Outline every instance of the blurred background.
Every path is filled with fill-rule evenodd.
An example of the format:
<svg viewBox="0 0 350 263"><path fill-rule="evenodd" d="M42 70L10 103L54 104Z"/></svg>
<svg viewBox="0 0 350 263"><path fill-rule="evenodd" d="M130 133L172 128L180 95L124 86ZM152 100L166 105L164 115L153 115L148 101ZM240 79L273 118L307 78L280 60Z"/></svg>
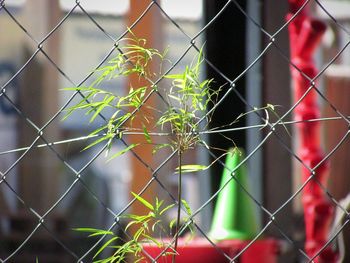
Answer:
<svg viewBox="0 0 350 263"><path fill-rule="evenodd" d="M288 6L287 1L257 0L237 1L183 0L164 0L153 6L147 1L109 0L92 1L54 0L13 0L1 1L0 18L0 84L3 89L0 98L0 170L2 177L0 184L0 259L12 258L8 262L34 262L36 256L43 262L74 262L75 255L82 256L94 243L72 229L78 227L108 228L114 219L109 210L119 214L130 200L130 191L139 192L150 179L150 169L156 169L165 159L164 155L144 156L147 148L139 151L148 167L129 152L108 163L99 146L81 151L90 141L81 138L103 124L102 118L91 124L84 112L75 113L63 121L66 109L80 100L64 88L91 84L97 77L93 70L116 55L115 41L143 14L132 30L136 35L147 39L147 45L162 50L169 48L168 59L174 63L181 58L173 72L179 72L192 61L197 52L191 45L194 35L196 47L204 47L205 56L214 66L203 65L203 78L214 78L216 87L227 87L228 78L235 81L236 93L230 94L216 110L209 128L222 127L243 112L250 111L249 105L260 108L267 104L280 105L277 109L280 117L291 108L293 96L290 74L288 30L284 27ZM348 44L350 23L350 1L320 1L327 11L310 1L311 14L329 25L314 59L319 69L331 64L322 74L317 87L334 107L319 97L320 109L324 118L338 117L337 110L347 116L350 112L350 53L348 48L333 61L334 56ZM277 210L301 185L301 165L288 149L298 149L299 141L294 125L288 125L289 134L279 126L280 138L272 137L247 161L252 196L271 212ZM304 221L300 198L298 194L277 216L278 223L295 242L297 247L284 249L281 262L299 262L298 247L304 246ZM185 174L183 196L196 211L219 187L222 166L214 165L211 169L200 174ZM348 156L350 152L349 143L344 143L329 157L330 177L327 188L332 197L339 201L348 196L350 185ZM323 121L321 125L322 147L328 155L349 129L345 121ZM249 153L256 149L267 132L261 129L240 129L224 134ZM172 175L177 163L175 159L160 168L158 178L174 196L177 191L177 179ZM209 231L214 203L210 203L196 217L196 221L204 231ZM104 88L120 94L127 93L129 80L124 77L106 82ZM188 154L187 160L191 163L209 164L212 157L200 148ZM234 145L225 138L209 133L205 138L214 147L226 149ZM153 200L155 195L167 198L161 187L153 182L143 196L148 200ZM261 122L258 116L249 114L238 123L236 127L249 127ZM260 55L270 41L264 32L274 33L281 28L273 45L246 71L247 67ZM263 234L281 239L285 238L277 227L269 227ZM269 219L257 205L260 225L264 225ZM112 152L123 150L126 146L121 143L113 145ZM346 243L349 243L349 226L343 229ZM225 5L229 5L214 22L210 23ZM143 208L136 205L132 208L134 213L142 212ZM83 183L75 181L80 170ZM44 217L45 225L37 224L40 217ZM294 116L288 115L284 121L290 121ZM154 99L153 104L158 105L159 101Z"/></svg>

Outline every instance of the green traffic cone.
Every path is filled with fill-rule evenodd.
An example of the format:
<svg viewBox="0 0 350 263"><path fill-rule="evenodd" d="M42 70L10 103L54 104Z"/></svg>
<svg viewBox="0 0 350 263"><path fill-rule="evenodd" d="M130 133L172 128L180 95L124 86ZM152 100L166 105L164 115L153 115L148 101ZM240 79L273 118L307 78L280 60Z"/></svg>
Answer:
<svg viewBox="0 0 350 263"><path fill-rule="evenodd" d="M253 239L258 233L258 226L256 213L254 207L254 203L247 194L237 182L238 181L248 192L248 179L245 164L241 165L235 172L233 176L237 179L232 179L231 173L240 163L244 158L243 152L240 148L239 151L234 150L227 155L226 159L226 163L221 181L220 188L227 184L218 195L217 201L215 207L211 229L209 233L209 237L216 240L222 240L233 239L244 240Z"/></svg>

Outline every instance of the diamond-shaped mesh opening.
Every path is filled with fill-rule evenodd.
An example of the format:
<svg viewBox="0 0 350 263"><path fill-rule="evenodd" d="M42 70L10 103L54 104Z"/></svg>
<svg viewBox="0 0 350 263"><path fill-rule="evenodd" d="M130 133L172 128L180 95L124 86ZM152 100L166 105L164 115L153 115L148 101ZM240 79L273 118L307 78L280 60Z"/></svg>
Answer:
<svg viewBox="0 0 350 263"><path fill-rule="evenodd" d="M102 61L114 45L115 40L125 32L125 19L123 16L111 17L103 17L103 19L107 32L101 30L94 22L94 18L98 17L98 14L94 14L90 17L84 13L71 15L62 26L60 34L62 38L61 54L65 54L60 57L62 71L67 73L69 79L76 83L80 83L93 68L97 66L96 63ZM62 86L67 87L71 86L72 84L62 78ZM110 35L116 36L113 39ZM96 48L97 45L100 48ZM84 61L82 65L80 63Z"/></svg>

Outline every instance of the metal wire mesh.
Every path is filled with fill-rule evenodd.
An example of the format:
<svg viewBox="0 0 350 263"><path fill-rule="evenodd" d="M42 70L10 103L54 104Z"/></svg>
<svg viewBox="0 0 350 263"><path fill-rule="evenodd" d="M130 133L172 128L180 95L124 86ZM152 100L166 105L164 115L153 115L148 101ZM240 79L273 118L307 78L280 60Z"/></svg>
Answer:
<svg viewBox="0 0 350 263"><path fill-rule="evenodd" d="M24 132L29 133L28 137L18 141L30 144L8 149L2 149L0 153L1 157L14 156L11 162L1 168L0 190L18 201L17 210L2 215L3 226L0 230L1 237L0 248L0 262L25 262L26 255L32 263L36 254L41 262L90 262L92 257L103 243L104 237L97 239L88 239L74 232L72 228L84 225L69 225L68 221L81 222L95 227L116 231L130 240L132 234L125 230L122 218L137 200L133 199L124 203L122 208L114 209L105 195L106 182L101 179L92 180L90 176L92 165L102 158L107 144L85 157L85 163L78 163L66 152L71 146L73 152L81 150L91 136L86 136L86 132L75 132L73 137L60 138L53 130L58 129L66 110L79 98L84 98L84 94L79 91L72 93L58 110L39 118L32 109L40 110L24 100L31 100L30 92L20 101L13 99L10 94L15 82L22 77L31 82L34 78L26 77L38 59L64 80L65 86L78 87L91 83L96 76L96 71L108 62L113 55L123 53L119 43L129 32L125 25L122 34L109 32L96 16L89 13L84 7L84 1L72 1L70 8L44 36L37 37L32 34L30 28L17 17L17 13L6 6L9 1L1 0L0 15L5 16L9 22L29 43L30 48L26 60L21 67L2 83L0 97L17 118ZM290 106L283 104L283 111L278 118L271 118L262 111L257 111L258 121L254 125L211 129L205 129L199 133L204 142L209 134L220 134L240 130L261 129L262 138L252 151L248 152L240 165L244 164L250 160L272 140L276 141L298 168L308 171L309 177L295 188L291 196L286 200L280 200L280 206L276 209L270 209L259 198L236 179L235 174L238 167L231 171L232 180L236 181L265 219L260 231L233 256L228 255L209 237L198 218L208 206L212 205L224 187L218 189L193 212L186 224L178 230L181 234L189 224L193 224L197 232L212 246L230 262L237 262L251 246L264 236L268 236L268 230L274 228L279 234L279 239L294 253L294 257L305 262L316 262L317 257L330 247L336 245L349 221L348 207L339 201L325 184L316 177L317 169L332 158L348 141L349 116L329 98L327 93L316 82L321 80L332 65L347 52L350 41L346 41L320 68L315 77L310 77L289 57L289 51L280 47L279 37L298 16L310 5L321 10L330 23L349 39L349 29L330 12L321 1L306 1L294 15L273 32L268 32L258 21L245 11L240 2L231 0L226 2L218 13L195 33L187 33L181 22L171 17L157 1L151 1L130 26L129 30L143 23L146 16L151 12L157 13L185 40L186 47L167 70L156 80L146 79L153 88L164 81L164 76L175 71L183 61L200 52L200 42L205 42L205 32L215 23L221 19L221 15L228 9L237 9L246 20L260 31L261 35L268 40L253 60L249 62L243 71L233 78L229 77L218 67L205 56L204 60L207 67L216 72L225 83L222 87L223 94L209 112L221 107L228 96L235 96L245 105L248 111L254 110L258 105L252 105L241 95L239 82L253 67L262 62L268 52L276 52L281 59L305 78L309 86L308 90ZM339 221L323 247L312 256L308 255L300 241L290 231L290 227L279 223L279 215L286 212L285 208L299 201L300 195L311 182L315 182L321 189L333 208L341 211L346 215L344 220ZM48 42L77 14L89 21L89 25L99 36L109 41L109 50L105 50L103 58L79 80L73 80L63 66L58 62ZM289 145L288 140L296 141L294 133L286 139L286 131L302 123L317 123L325 123L342 122L347 128L338 140L318 163L312 164L305 162L296 149ZM140 196L154 186L159 190L156 196L163 196L178 205L178 200L170 186L164 180L163 175L171 162L176 158L177 152L173 151L155 165L148 162L137 151L131 150L129 158L134 158L148 170L148 182L137 192ZM68 175L64 186L56 185L57 189L50 189L50 178L29 176L31 183L20 188L13 184L14 173L24 173L30 163L39 158L57 165L49 166L45 173L55 173L54 169L61 169ZM292 115L311 90L316 93L319 101L331 114L300 120L291 120ZM210 160L215 160L224 170L225 162L209 147L199 146L199 150L205 153ZM161 93L157 89L153 89L144 100L144 105L149 100L156 98L162 104L166 104ZM54 197L48 202L40 201L30 192L45 192L40 198L50 197L50 192L55 192ZM162 254L166 253L167 247L155 258L145 252L145 256L152 262L162 262ZM131 145L123 136L118 145L123 148ZM79 197L76 193L83 193L89 203L78 204L83 197ZM99 123L105 123L109 119L100 112ZM46 251L46 255L60 255L58 260L42 256ZM86 211L81 214L75 214L78 208ZM289 86L287 82L283 92L289 92ZM99 222L88 218L102 218ZM55 98L47 104L57 102ZM126 138L134 135L125 133ZM91 215L91 206L95 209ZM27 201L29 195L34 197ZM77 155L85 155L84 151Z"/></svg>

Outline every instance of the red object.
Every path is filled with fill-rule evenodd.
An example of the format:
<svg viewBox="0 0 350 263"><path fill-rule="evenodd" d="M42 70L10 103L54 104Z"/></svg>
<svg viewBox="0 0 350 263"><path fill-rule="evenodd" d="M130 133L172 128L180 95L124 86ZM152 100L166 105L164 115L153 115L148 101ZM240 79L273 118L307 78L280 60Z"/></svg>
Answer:
<svg viewBox="0 0 350 263"><path fill-rule="evenodd" d="M216 248L204 238L196 238L190 241L187 241L183 239L179 239L178 248L178 254L176 257L176 263L227 263L242 251L249 243L249 241L233 240L227 240L216 243L216 245L221 251ZM248 263L277 263L277 258L279 251L279 243L273 239L265 239L261 240L257 240L233 262ZM144 245L144 249L153 259L159 256L164 249L152 244L153 245ZM172 256L168 255L166 256L160 256L157 260L157 262L171 262ZM142 263L152 262L150 259L146 259Z"/></svg>
<svg viewBox="0 0 350 263"><path fill-rule="evenodd" d="M302 201L304 209L305 227L306 236L305 247L306 252L313 262L322 263L332 263L337 261L338 254L329 247L323 248L327 242L331 224L334 214L334 210L332 204L326 196L320 184L326 186L328 179L328 161L323 159L325 156L320 146L320 126L319 122L314 121L312 122L302 122L298 124L298 129L300 136L300 144L299 155L303 163L308 167L303 167L302 172L303 181L307 183L303 191ZM295 120L302 121L318 118L320 114L317 102L317 94L311 81L316 76L317 71L313 61L312 56L326 28L325 24L321 21L311 18L308 14L307 6L303 7L305 0L289 0L290 11L287 15L287 20L293 19L288 26L290 38L291 59L294 66L291 67L295 95L294 98L295 102L300 101L295 110ZM312 173L308 168L314 169ZM294 16L298 11L298 15Z"/></svg>

